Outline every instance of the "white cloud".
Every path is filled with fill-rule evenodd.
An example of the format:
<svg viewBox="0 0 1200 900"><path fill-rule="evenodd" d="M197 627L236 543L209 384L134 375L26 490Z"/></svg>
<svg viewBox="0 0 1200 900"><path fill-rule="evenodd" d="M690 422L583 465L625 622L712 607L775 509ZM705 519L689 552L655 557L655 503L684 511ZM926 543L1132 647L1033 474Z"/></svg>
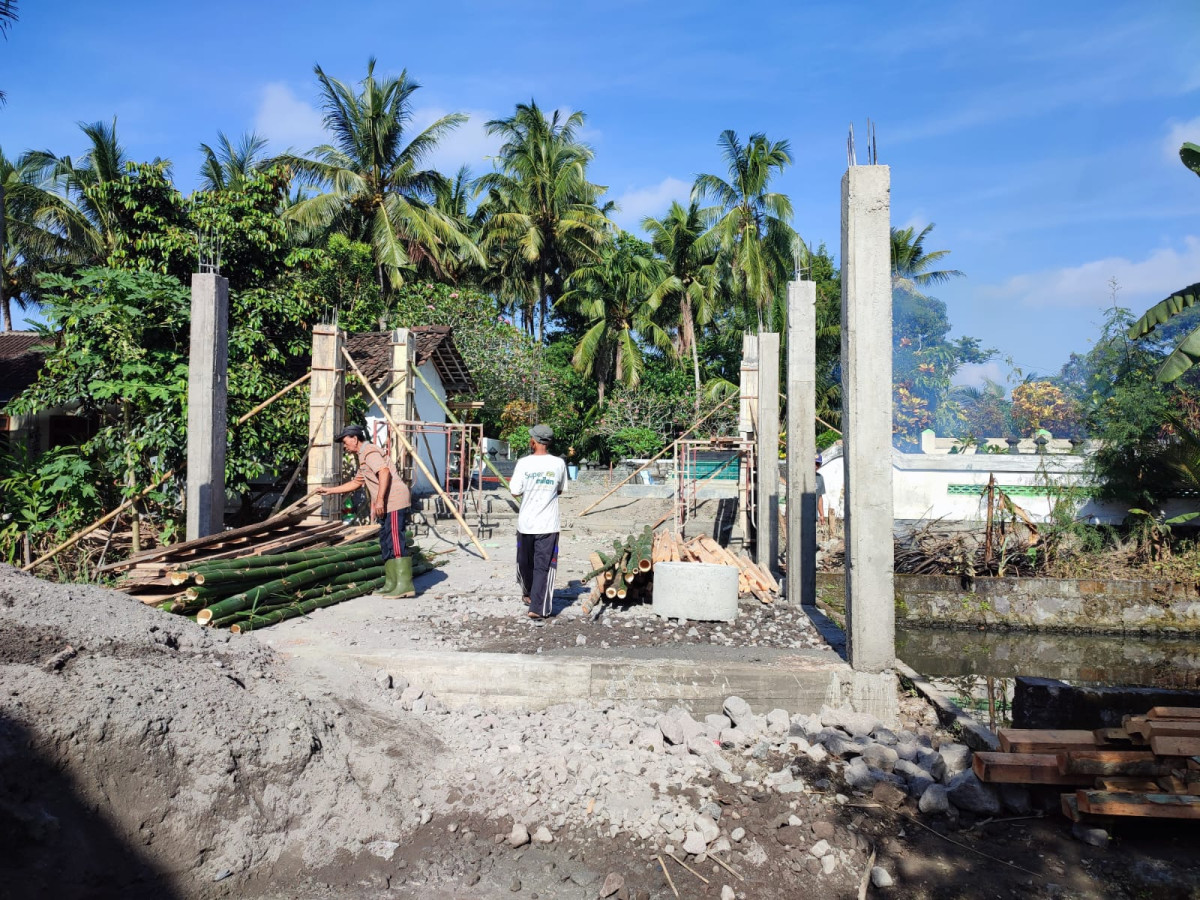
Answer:
<svg viewBox="0 0 1200 900"><path fill-rule="evenodd" d="M658 184L643 188L631 188L615 199L620 209L613 218L624 228L640 232L642 219L647 216L661 217L666 214L673 200L686 205L691 194L691 184L673 177L667 177Z"/></svg>
<svg viewBox="0 0 1200 900"><path fill-rule="evenodd" d="M1157 249L1144 259L1135 261L1120 257L1110 257L1073 266L1018 275L999 285L985 285L976 292L980 298L1015 301L1023 305L1072 308L1099 308L1111 305L1110 280L1115 277L1120 287L1118 303L1136 309L1148 302L1157 302L1176 290L1195 282L1200 270L1200 236L1186 236L1181 248L1169 247Z"/></svg>
<svg viewBox="0 0 1200 900"><path fill-rule="evenodd" d="M312 105L297 97L286 83L274 82L266 85L263 89L261 101L255 117L255 131L270 140L276 149L290 148L303 152L327 140L322 123L322 114Z"/></svg>
<svg viewBox="0 0 1200 900"><path fill-rule="evenodd" d="M501 138L486 134L485 123L497 117L487 111L466 111L469 120L444 134L436 148L424 161L423 166L434 168L446 175L452 175L463 165L468 165L475 177L492 168L487 158L497 155L501 144ZM409 140L452 111L433 107L415 109L405 137Z"/></svg>
<svg viewBox="0 0 1200 900"><path fill-rule="evenodd" d="M1174 164L1179 164L1179 151L1181 146L1185 141L1200 144L1200 116L1190 120L1181 122L1173 120L1169 123L1169 129L1162 146L1164 156Z"/></svg>
<svg viewBox="0 0 1200 900"><path fill-rule="evenodd" d="M993 360L982 363L971 363L963 364L956 373L952 383L960 385L976 388L982 388L988 380L1002 385L1006 384L1009 373L1000 362Z"/></svg>

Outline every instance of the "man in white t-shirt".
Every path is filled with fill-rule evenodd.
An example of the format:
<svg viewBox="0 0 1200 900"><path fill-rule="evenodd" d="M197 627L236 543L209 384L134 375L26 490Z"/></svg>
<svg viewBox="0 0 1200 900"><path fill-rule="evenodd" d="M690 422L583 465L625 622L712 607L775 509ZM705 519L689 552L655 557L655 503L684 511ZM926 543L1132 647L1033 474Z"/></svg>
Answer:
<svg viewBox="0 0 1200 900"><path fill-rule="evenodd" d="M567 486L567 471L564 460L549 453L549 445L553 439L553 430L548 426L539 424L530 429L530 445L532 453L518 460L510 481L512 495L522 497L517 526L517 560L518 576L530 619L544 619L552 615L554 583L557 566L560 519L558 499Z"/></svg>

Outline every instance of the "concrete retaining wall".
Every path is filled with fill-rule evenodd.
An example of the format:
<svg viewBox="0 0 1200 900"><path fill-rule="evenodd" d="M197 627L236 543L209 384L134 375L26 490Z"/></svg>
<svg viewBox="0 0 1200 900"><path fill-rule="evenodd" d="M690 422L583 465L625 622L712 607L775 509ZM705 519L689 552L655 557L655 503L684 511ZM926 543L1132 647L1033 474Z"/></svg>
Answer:
<svg viewBox="0 0 1200 900"><path fill-rule="evenodd" d="M1005 626L1036 630L1077 630L1120 632L1162 631L1200 633L1200 587L1161 581L1113 581L1037 578L976 578L973 592L959 577L897 575L895 579L896 622L911 625L952 627ZM818 593L839 606L843 595L844 577L837 573L818 573Z"/></svg>

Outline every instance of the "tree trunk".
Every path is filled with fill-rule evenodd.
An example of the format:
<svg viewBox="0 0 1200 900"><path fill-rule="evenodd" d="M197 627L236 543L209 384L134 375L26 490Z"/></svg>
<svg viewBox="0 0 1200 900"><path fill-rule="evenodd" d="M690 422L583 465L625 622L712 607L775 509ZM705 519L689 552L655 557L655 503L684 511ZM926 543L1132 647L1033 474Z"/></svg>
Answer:
<svg viewBox="0 0 1200 900"><path fill-rule="evenodd" d="M546 301L547 279L543 272L539 277L539 292L537 304L538 323L537 334L537 340L540 345L543 342L545 330L546 312Z"/></svg>
<svg viewBox="0 0 1200 900"><path fill-rule="evenodd" d="M693 315L690 300L685 290L683 301L681 305L683 317L683 338L689 349L692 357L695 389L695 396L694 409L698 418L701 402L701 386L697 343Z"/></svg>

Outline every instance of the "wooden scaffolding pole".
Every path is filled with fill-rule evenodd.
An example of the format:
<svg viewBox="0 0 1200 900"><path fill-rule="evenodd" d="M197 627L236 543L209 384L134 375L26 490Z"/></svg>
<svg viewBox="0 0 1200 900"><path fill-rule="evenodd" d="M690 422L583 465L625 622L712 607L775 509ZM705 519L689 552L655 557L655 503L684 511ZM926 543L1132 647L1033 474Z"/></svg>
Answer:
<svg viewBox="0 0 1200 900"><path fill-rule="evenodd" d="M386 408L346 348L342 347L341 352L368 393L379 409L392 431L418 467L430 482L439 496L447 506L485 560L491 559L490 557L447 494L442 489L434 476L388 412Z"/></svg>

